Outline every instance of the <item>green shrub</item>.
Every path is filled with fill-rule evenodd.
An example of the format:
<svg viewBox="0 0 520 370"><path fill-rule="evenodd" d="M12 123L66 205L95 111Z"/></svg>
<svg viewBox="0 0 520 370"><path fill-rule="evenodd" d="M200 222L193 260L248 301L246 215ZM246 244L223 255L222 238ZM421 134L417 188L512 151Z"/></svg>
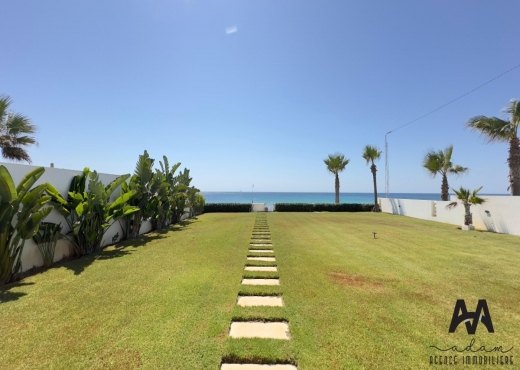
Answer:
<svg viewBox="0 0 520 370"><path fill-rule="evenodd" d="M242 212L251 212L251 204L245 203L247 204L239 203L206 203L204 206L204 213L218 213L231 212L235 213Z"/></svg>
<svg viewBox="0 0 520 370"><path fill-rule="evenodd" d="M356 204L352 203L334 204L320 203L322 204L296 203L279 203L275 205L274 210L278 212L371 212L374 206L373 204Z"/></svg>

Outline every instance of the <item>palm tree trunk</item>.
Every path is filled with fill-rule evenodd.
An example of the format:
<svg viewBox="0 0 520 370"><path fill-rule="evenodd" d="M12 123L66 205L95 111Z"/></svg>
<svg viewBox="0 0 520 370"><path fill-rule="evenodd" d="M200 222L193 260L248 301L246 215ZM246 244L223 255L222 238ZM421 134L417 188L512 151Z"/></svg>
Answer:
<svg viewBox="0 0 520 370"><path fill-rule="evenodd" d="M520 196L520 152L519 141L518 137L513 137L515 138L510 139L509 158L508 157L509 170L510 192L512 196Z"/></svg>
<svg viewBox="0 0 520 370"><path fill-rule="evenodd" d="M443 172L442 176L441 195L441 200L444 201L448 201L449 192L449 188L447 179L447 175L444 173Z"/></svg>
<svg viewBox="0 0 520 370"><path fill-rule="evenodd" d="M471 204L464 204L465 210L465 214L464 225L471 225L472 223L472 215L470 211Z"/></svg>
<svg viewBox="0 0 520 370"><path fill-rule="evenodd" d="M380 212L377 200L377 191L376 174L377 170L375 165L376 164L372 163L371 169L373 176L374 195L374 206L373 211L375 212Z"/></svg>
<svg viewBox="0 0 520 370"><path fill-rule="evenodd" d="M339 192L340 186L338 173L336 173L335 176L335 204L339 204L340 200L339 196Z"/></svg>

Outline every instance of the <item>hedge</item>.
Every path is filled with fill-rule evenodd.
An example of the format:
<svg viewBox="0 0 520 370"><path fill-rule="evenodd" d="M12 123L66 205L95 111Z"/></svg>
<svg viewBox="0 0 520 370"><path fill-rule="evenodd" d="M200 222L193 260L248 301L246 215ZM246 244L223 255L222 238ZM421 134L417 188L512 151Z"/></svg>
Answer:
<svg viewBox="0 0 520 370"><path fill-rule="evenodd" d="M252 207L251 204L245 203L206 203L204 207L203 213L214 213L235 212L250 212Z"/></svg>
<svg viewBox="0 0 520 370"><path fill-rule="evenodd" d="M372 211L374 204L356 204L352 203L334 204L320 203L316 204L302 203L279 203L275 205L274 210L278 212L368 212Z"/></svg>

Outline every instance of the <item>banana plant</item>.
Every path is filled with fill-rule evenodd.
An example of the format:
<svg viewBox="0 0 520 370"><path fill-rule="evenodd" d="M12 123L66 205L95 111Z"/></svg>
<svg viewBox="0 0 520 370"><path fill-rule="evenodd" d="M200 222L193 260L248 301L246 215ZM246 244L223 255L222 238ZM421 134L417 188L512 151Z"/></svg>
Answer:
<svg viewBox="0 0 520 370"><path fill-rule="evenodd" d="M189 213L190 217L193 217L201 213L204 207L205 202L205 198L204 197L200 192L200 190L194 187L192 187L188 189L188 205L190 210Z"/></svg>
<svg viewBox="0 0 520 370"><path fill-rule="evenodd" d="M122 226L125 235L129 235L134 238L138 237L143 220L151 219L153 225L156 225L154 218L157 212L157 208L159 205L159 198L168 193L169 184L163 180L162 174L157 171L153 172L153 167L155 160L149 157L148 152L145 150L143 155L140 155L134 173L129 182L122 185L122 193L135 192L131 205L139 208L139 211L133 213L132 217L124 219Z"/></svg>
<svg viewBox="0 0 520 370"><path fill-rule="evenodd" d="M59 224L48 222L42 222L38 230L32 238L36 244L41 254L44 265L47 268L53 265L55 251L58 240L62 238L63 236L61 232L63 227Z"/></svg>
<svg viewBox="0 0 520 370"><path fill-rule="evenodd" d="M56 209L61 213L69 226L69 233L65 236L73 244L76 254L80 256L90 254L100 249L102 240L112 221L117 221L139 211L138 208L129 204L135 195L135 191L122 192L111 204L109 199L113 192L129 178L129 174L119 176L106 187L102 184L96 171L91 172L86 167L83 174L75 176L72 181L66 201L57 190L48 184L47 192L51 197ZM87 176L90 180L89 190L85 191Z"/></svg>
<svg viewBox="0 0 520 370"><path fill-rule="evenodd" d="M0 285L5 284L12 281L21 268L21 256L26 240L32 238L38 230L41 222L51 211L53 207L43 207L50 201L51 197L44 194L47 184L42 184L32 188L35 183L45 171L43 167L36 168L25 175L16 188L10 174L6 167L1 164L0 169Z"/></svg>
<svg viewBox="0 0 520 370"><path fill-rule="evenodd" d="M176 179L176 183L172 190L172 199L171 203L172 205L171 209L173 221L175 222L179 222L184 212L188 198L188 192L190 188L189 186L192 180L192 179L189 175L190 170L185 168L183 172L180 172Z"/></svg>
<svg viewBox="0 0 520 370"><path fill-rule="evenodd" d="M161 229L165 226L167 226L167 221L171 219L171 194L178 178L174 176L177 169L180 167L181 163L177 163L170 168L168 160L166 156L163 156L164 163L160 161L161 170L156 169L156 176L155 174L156 181L166 185L162 185L159 189L157 196L157 206L155 209L155 213L152 217L152 224L155 229Z"/></svg>

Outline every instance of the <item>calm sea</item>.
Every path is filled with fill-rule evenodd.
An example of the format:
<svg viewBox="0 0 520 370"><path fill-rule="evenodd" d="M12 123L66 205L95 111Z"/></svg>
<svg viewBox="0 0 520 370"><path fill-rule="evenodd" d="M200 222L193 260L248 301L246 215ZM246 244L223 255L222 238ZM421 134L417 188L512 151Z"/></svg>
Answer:
<svg viewBox="0 0 520 370"><path fill-rule="evenodd" d="M206 203L265 203L271 210L273 204L278 203L334 203L335 197L335 193L331 192L325 193L320 193L310 192L308 193L300 192L210 192L202 192L206 199ZM374 198L373 193L340 193L340 203L373 203ZM389 197L403 199L436 200L440 200L440 193L391 193ZM378 196L382 197L386 195L383 193Z"/></svg>

